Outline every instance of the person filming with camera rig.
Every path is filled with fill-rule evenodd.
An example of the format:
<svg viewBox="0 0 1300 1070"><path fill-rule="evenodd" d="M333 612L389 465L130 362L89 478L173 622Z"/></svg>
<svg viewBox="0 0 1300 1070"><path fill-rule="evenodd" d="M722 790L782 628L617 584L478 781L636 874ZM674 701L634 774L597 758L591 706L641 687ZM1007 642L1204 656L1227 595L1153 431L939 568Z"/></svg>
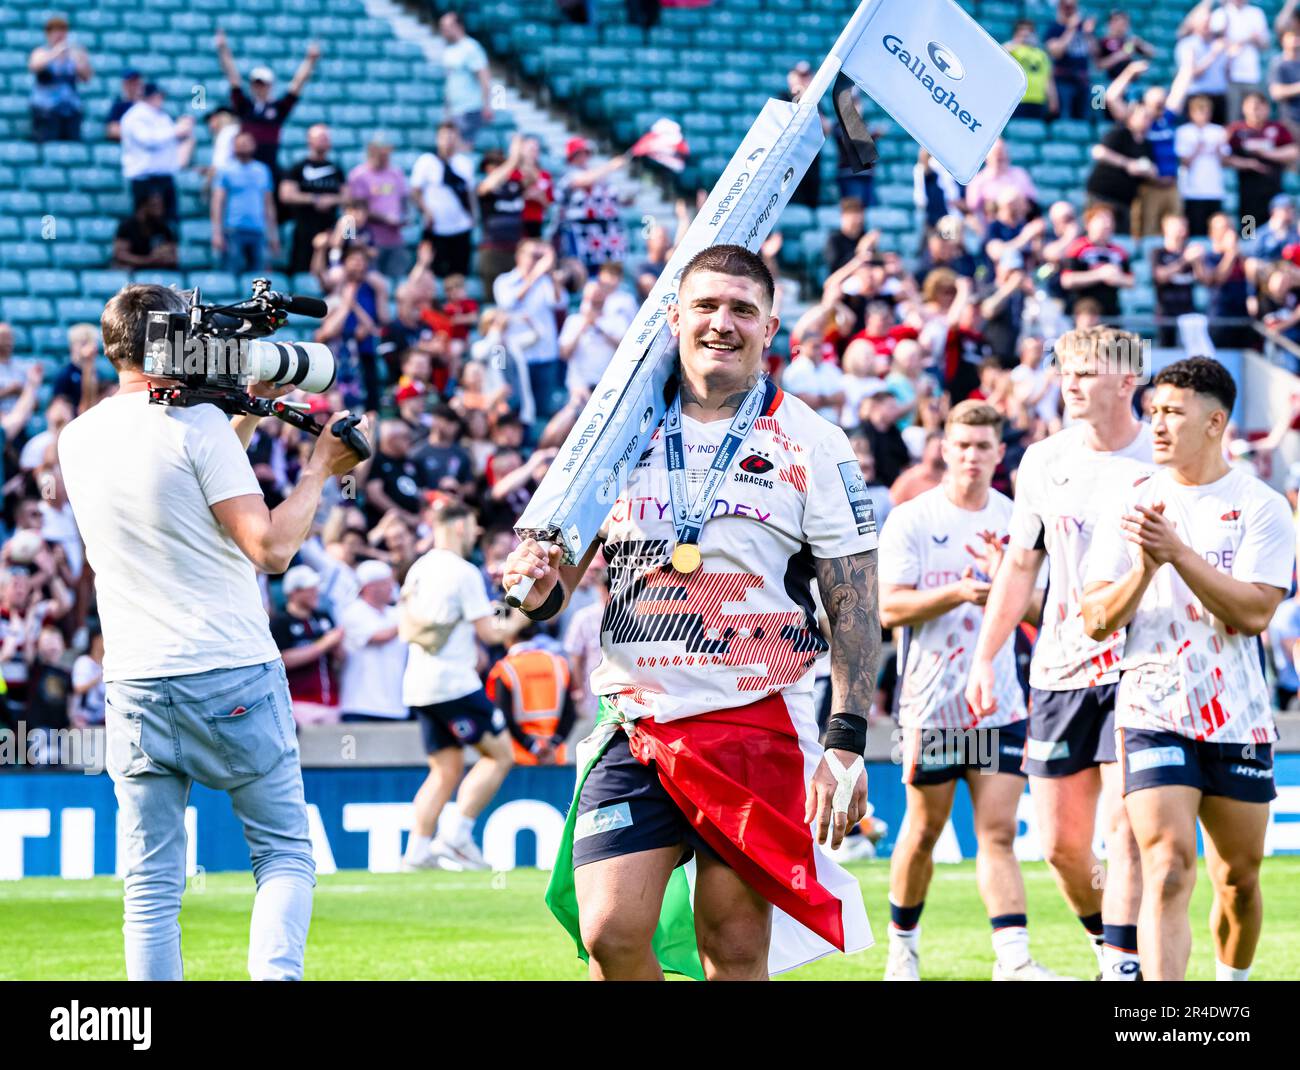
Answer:
<svg viewBox="0 0 1300 1070"><path fill-rule="evenodd" d="M219 319L173 289L132 283L111 298L100 319L105 352L119 375L119 390L68 424L57 442L63 477L94 576L104 643L103 675L107 693L107 767L115 786L125 863L124 926L127 977L133 981L183 978L179 917L186 876L185 810L193 782L227 792L248 840L257 890L251 921L248 969L252 979L301 979L315 879L297 742L284 666L270 631L255 572L283 573L308 535L324 484L361 463L369 421L351 422L354 433L342 438L346 414L336 412L319 438L296 487L276 509L268 510L245 450L259 415L292 387L284 376L257 375L251 387L230 385L159 404L159 386L178 388L169 397L180 398L187 378L162 378L145 358L155 323L190 315L197 336ZM285 321L269 302L252 302L272 324L251 333L269 333ZM300 299L268 294L285 308ZM293 347L301 356L315 347Z"/></svg>

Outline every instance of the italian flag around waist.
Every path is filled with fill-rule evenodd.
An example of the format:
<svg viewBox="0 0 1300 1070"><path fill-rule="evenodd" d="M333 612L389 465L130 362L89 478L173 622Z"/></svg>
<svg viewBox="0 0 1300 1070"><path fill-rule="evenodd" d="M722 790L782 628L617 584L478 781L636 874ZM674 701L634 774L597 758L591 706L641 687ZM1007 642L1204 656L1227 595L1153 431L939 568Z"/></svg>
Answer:
<svg viewBox="0 0 1300 1070"><path fill-rule="evenodd" d="M821 753L815 739L803 738L779 694L744 707L707 713L663 724L649 719L628 720L613 703L602 697L596 730L578 746L578 780L546 896L547 905L572 937L582 960L590 959L581 938L574 881L573 848L578 802L588 776L619 731L627 733L631 753L643 764L654 763L659 779L697 833L748 885L775 905L768 971L776 975L835 951L856 952L873 944L858 881L826 855L803 820L806 786ZM693 860L671 873L652 945L663 970L698 979L705 977L696 944L693 904L695 864Z"/></svg>

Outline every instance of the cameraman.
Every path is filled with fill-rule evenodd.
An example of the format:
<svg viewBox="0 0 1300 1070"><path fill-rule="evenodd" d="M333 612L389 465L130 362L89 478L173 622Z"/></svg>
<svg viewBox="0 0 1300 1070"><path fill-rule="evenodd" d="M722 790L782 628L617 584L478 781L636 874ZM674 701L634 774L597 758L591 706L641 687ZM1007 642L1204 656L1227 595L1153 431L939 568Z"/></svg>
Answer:
<svg viewBox="0 0 1300 1070"><path fill-rule="evenodd" d="M105 650L107 763L125 826L125 962L132 981L182 978L179 919L186 864L185 808L193 781L228 793L245 830L258 889L252 914L248 966L252 979L301 979L315 878L297 744L285 674L260 596L255 568L282 573L308 534L325 481L352 469L361 459L329 431L321 435L295 489L270 512L244 450L257 419L246 415L230 420L212 404L176 407L149 404L143 360L150 311L187 312L185 297L162 286L131 284L109 300L101 319L105 351L119 375L119 391L67 425L57 443L64 479L95 579ZM258 384L252 391L267 398L286 391Z"/></svg>

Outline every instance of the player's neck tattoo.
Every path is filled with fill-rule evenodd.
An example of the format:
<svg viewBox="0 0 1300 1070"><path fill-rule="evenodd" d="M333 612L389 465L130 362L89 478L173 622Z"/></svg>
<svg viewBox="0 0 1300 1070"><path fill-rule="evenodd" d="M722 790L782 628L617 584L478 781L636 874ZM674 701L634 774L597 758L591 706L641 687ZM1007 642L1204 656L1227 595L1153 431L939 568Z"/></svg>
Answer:
<svg viewBox="0 0 1300 1070"><path fill-rule="evenodd" d="M680 383L680 393L683 409L693 408L700 412L708 414L714 419L734 416L744 402L750 391L760 378L757 372L750 374L738 388L730 383L715 393L703 395L692 385L686 375L682 375Z"/></svg>

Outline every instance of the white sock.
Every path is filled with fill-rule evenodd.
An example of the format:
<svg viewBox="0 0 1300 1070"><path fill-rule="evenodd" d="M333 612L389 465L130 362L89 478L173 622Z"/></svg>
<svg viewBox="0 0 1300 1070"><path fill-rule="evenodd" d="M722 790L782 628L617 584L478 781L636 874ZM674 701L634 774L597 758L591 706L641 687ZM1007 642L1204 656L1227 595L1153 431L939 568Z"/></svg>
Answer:
<svg viewBox="0 0 1300 1070"><path fill-rule="evenodd" d="M998 963L1005 969L1013 970L1022 966L1030 960L1029 945L1029 935L1026 927L1019 926L1010 926L993 931L992 936L992 943Z"/></svg>
<svg viewBox="0 0 1300 1070"><path fill-rule="evenodd" d="M1250 966L1240 969L1234 968L1216 960L1216 981L1244 981L1248 980L1251 970Z"/></svg>
<svg viewBox="0 0 1300 1070"><path fill-rule="evenodd" d="M1089 941L1097 961L1099 970L1104 976L1107 970L1107 965L1106 950L1102 936L1089 934Z"/></svg>
<svg viewBox="0 0 1300 1070"><path fill-rule="evenodd" d="M405 858L409 861L417 861L422 859L430 853L430 845L432 838L427 836L422 836L412 831L409 836L405 854Z"/></svg>
<svg viewBox="0 0 1300 1070"><path fill-rule="evenodd" d="M475 819L466 817L459 809L455 803L449 803L442 811L438 825L438 836L446 842L452 845L460 845L470 841Z"/></svg>
<svg viewBox="0 0 1300 1070"><path fill-rule="evenodd" d="M1138 955L1110 946L1103 946L1101 961L1102 981L1137 981L1140 964Z"/></svg>
<svg viewBox="0 0 1300 1070"><path fill-rule="evenodd" d="M909 930L899 929L891 923L889 927L889 939L903 944L914 953L919 953L919 940L921 929L919 924Z"/></svg>

